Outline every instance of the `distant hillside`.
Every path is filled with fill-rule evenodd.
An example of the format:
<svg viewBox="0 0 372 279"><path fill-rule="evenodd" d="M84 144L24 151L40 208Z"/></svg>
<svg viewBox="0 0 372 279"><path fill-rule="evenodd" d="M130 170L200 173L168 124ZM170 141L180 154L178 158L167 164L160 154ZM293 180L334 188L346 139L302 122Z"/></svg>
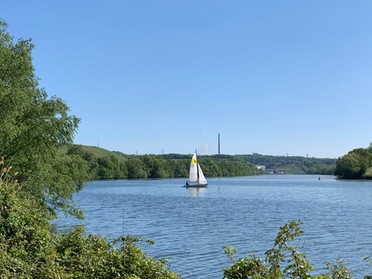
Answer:
<svg viewBox="0 0 372 279"><path fill-rule="evenodd" d="M119 160L125 160L125 154L120 153L115 151L110 151L106 149L101 148L96 146L79 145L82 149L83 150L91 153L98 158L106 157L109 156L113 156Z"/></svg>
<svg viewBox="0 0 372 279"><path fill-rule="evenodd" d="M84 161L90 175L90 179L127 179L162 178L184 178L188 177L189 165L190 165L191 155L170 154L162 155L129 155L114 151L109 151L98 147L79 145L71 145L65 148L67 154L71 156L77 156ZM263 173L257 167L237 156L225 155L220 157L210 156L199 156L199 160L203 167L204 174L208 177L245 176L260 174Z"/></svg>
<svg viewBox="0 0 372 279"><path fill-rule="evenodd" d="M138 155L129 155L116 151L110 151L96 146L76 145L72 145L65 148L67 154L81 157L86 162L90 175L90 179L116 179L139 178L176 178L187 177L191 154ZM333 174L336 167L336 159L328 159L310 158L298 156L277 156L257 154L251 154L249 155L211 155L199 156L200 161L203 166L203 171L207 177L240 176L254 175L263 173L263 171L257 169L256 165L265 166L266 173L314 174Z"/></svg>
<svg viewBox="0 0 372 279"><path fill-rule="evenodd" d="M301 156L280 156L264 155L255 153L248 155L237 155L243 159L255 165L263 165L266 167L266 171L271 172L280 172L295 174L333 174L335 170L336 166L336 159L326 158L303 157Z"/></svg>

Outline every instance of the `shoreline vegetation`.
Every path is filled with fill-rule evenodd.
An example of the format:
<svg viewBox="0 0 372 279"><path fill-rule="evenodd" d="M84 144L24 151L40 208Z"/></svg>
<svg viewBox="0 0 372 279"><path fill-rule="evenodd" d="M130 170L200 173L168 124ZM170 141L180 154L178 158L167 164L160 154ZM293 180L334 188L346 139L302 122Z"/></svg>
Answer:
<svg viewBox="0 0 372 279"><path fill-rule="evenodd" d="M358 148L354 149L343 156L337 159L335 173L336 176L343 179L372 179L372 144L371 142L368 148Z"/></svg>
<svg viewBox="0 0 372 279"><path fill-rule="evenodd" d="M137 155L129 155L116 151L111 151L98 147L72 144L63 148L67 155L72 156L85 162L85 167L89 170L90 180L111 179L136 179L159 178L187 178L191 154ZM324 158L310 158L298 156L277 156L255 154L248 155L199 155L199 160L203 167L204 174L209 177L247 176L268 173L311 174L325 174L332 175L336 167L336 159Z"/></svg>
<svg viewBox="0 0 372 279"><path fill-rule="evenodd" d="M134 244L142 238L124 235L115 242L110 242L101 236L87 235L81 226L71 228L71 232L62 234L53 232L51 222L60 211L78 218L83 218L82 212L73 205L72 195L81 190L86 179L105 178L186 177L189 159L186 155L142 156L125 156L116 152L112 154L97 156L72 144L80 119L70 113L69 107L58 97L49 98L47 92L39 86L32 61L32 51L34 46L30 40L20 39L16 41L7 31L7 24L0 19L0 222L0 278L106 278L153 279L182 278L171 270L165 259L151 258ZM254 256L236 260L234 258L234 248L226 246L225 250L232 265L224 270L224 279L245 278L267 279L290 278L354 278L342 262L328 265L329 273L325 275L309 276L311 267L304 254L286 243L302 233L299 222L292 221L280 229L273 248L267 251L265 261ZM204 168L210 176L253 175L259 171L255 164L277 167L284 169L292 167L305 173L321 170L331 171L335 162L306 158L279 157L283 162L277 165L275 158L254 154L238 156L202 157ZM361 150L340 159L339 174L346 178L357 177L340 172L350 165L358 175L369 169L371 159L364 161L365 152ZM350 160L356 164L346 164ZM229 172L222 172L225 167Z"/></svg>
<svg viewBox="0 0 372 279"><path fill-rule="evenodd" d="M329 158L320 158L296 156L278 156L257 154L241 155L199 155L200 162L203 166L204 174L209 177L246 176L272 173L285 174L307 174L334 175L341 179L368 180L372 179L372 142L368 148L358 148L354 149L337 159ZM189 162L191 154L173 154L155 155L151 154L143 155L130 155L115 151L110 151L99 147L74 144L70 144L62 149L67 155L76 157L80 160L85 163L85 168L89 169L90 180L111 179L135 179L158 178L186 178L188 174Z"/></svg>

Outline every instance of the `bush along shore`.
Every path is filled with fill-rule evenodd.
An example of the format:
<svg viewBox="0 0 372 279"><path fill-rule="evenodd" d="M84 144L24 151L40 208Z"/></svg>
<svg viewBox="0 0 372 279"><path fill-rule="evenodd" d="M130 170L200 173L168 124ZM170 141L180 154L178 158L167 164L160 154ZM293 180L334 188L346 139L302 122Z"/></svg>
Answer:
<svg viewBox="0 0 372 279"><path fill-rule="evenodd" d="M338 159L336 163L336 168L335 173L339 178L346 179L372 179L372 144L370 144L368 148L360 148L354 149Z"/></svg>

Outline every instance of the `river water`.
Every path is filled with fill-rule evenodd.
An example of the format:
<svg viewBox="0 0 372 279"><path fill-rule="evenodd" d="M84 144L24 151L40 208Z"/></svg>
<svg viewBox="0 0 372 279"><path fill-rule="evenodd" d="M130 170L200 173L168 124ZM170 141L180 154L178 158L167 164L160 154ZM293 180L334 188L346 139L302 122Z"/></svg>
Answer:
<svg viewBox="0 0 372 279"><path fill-rule="evenodd" d="M75 195L74 200L77 206L85 211L86 216L82 223L86 226L87 232L113 239L123 234L137 235L155 241L155 245L143 244L139 245L150 255L159 258L167 258L171 266L171 270L180 274L183 278L202 279L223 278L223 268L230 265L222 247L228 245L237 248L239 257L254 254L264 258L264 252L273 247L273 242L280 227L294 219L303 221L301 228L306 232L296 240L296 246L306 253L310 261L316 269L315 274L324 272L324 261L334 262L341 257L357 278L372 272L372 266L363 261L364 257L372 255L372 181L340 181L331 176L320 176L304 175L265 175L248 177L209 179L209 187L205 189L187 189L182 186L186 179L97 181L88 182L80 193ZM60 217L56 222L57 227L63 229L78 223L75 219Z"/></svg>

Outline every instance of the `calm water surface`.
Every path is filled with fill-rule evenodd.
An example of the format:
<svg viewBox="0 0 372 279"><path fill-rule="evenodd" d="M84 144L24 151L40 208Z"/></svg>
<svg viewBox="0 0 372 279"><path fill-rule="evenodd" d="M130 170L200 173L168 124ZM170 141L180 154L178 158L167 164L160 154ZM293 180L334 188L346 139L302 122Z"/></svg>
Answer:
<svg viewBox="0 0 372 279"><path fill-rule="evenodd" d="M371 270L372 266L363 262L363 258L372 254L372 181L340 181L331 176L316 176L302 175L269 175L252 177L209 179L209 187L198 191L181 187L186 179L99 181L86 183L84 189L74 197L76 205L85 211L86 218L83 222L88 232L101 235L113 239L123 234L139 235L155 241L154 245L143 244L141 247L152 256L159 258L167 258L173 270L185 278L222 278L223 270L229 263L223 251L223 246L230 245L238 249L238 256L245 256L253 253L263 257L266 250L272 248L279 227L293 219L301 219L305 233L296 243L303 249L316 269L316 274L324 271L324 261L333 262L342 257L358 279ZM62 229L76 224L76 220L61 217L55 224Z"/></svg>

